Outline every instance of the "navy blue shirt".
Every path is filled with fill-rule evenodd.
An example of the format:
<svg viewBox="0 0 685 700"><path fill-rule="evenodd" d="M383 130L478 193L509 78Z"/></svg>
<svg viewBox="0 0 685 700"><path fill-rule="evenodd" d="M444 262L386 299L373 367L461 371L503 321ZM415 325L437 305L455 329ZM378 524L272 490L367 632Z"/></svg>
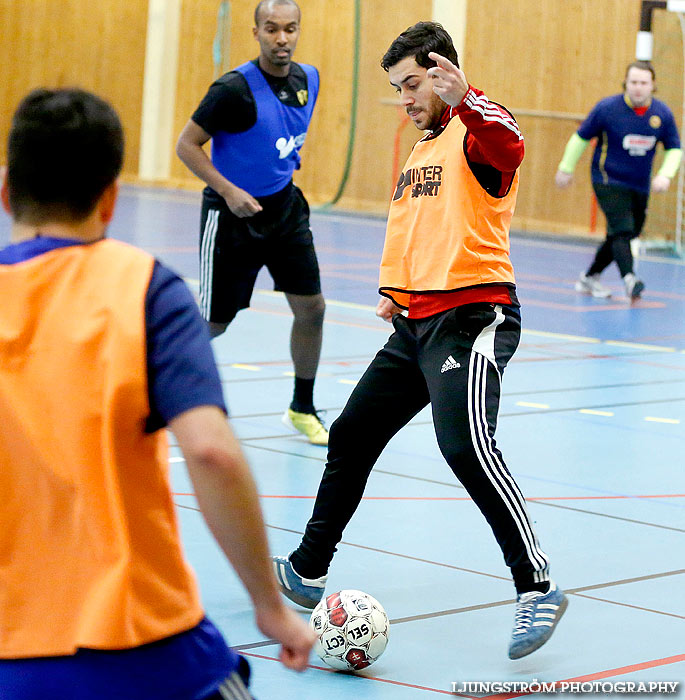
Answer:
<svg viewBox="0 0 685 700"><path fill-rule="evenodd" d="M228 647L220 633L207 618L191 630L151 644L120 651L79 650L75 655L30 659L0 660L0 699L5 700L44 700L49 697L71 700L199 700L212 693L227 676L237 668L240 657ZM201 405L215 405L226 411L220 380L212 352L207 327L187 286L176 274L156 260L145 300L148 382L151 412L147 422L147 431L157 430L185 411ZM42 237L9 245L0 251L0 265L8 265L19 263L58 248L83 244L79 241Z"/></svg>
<svg viewBox="0 0 685 700"><path fill-rule="evenodd" d="M650 192L651 171L657 142L661 141L665 149L680 148L680 141L678 131L672 112L666 104L654 97L644 115L638 115L627 102L623 93L605 98L594 107L577 132L580 137L587 140L597 137L597 143L593 156L591 172L593 182L626 187L646 194Z"/></svg>

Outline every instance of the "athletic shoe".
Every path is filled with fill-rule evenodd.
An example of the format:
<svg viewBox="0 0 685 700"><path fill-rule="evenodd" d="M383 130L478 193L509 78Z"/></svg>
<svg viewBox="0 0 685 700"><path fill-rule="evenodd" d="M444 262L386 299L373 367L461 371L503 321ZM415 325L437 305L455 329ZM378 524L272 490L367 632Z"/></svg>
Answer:
<svg viewBox="0 0 685 700"><path fill-rule="evenodd" d="M309 579L299 576L293 568L288 557L278 556L273 556L272 560L277 581L281 592L290 600L303 607L310 609L314 609L323 597L327 576L323 576L316 579Z"/></svg>
<svg viewBox="0 0 685 700"><path fill-rule="evenodd" d="M288 408L282 418L283 424L292 429L305 435L311 444L327 446L329 434L315 411L312 413L301 413Z"/></svg>
<svg viewBox="0 0 685 700"><path fill-rule="evenodd" d="M581 273L579 280L575 284L575 291L591 294L593 297L600 298L607 298L611 296L611 291L600 283L598 274L589 276Z"/></svg>
<svg viewBox="0 0 685 700"><path fill-rule="evenodd" d="M632 300L639 298L645 287L644 283L636 277L634 273L628 273L623 278L627 297Z"/></svg>
<svg viewBox="0 0 685 700"><path fill-rule="evenodd" d="M567 598L554 582L550 582L550 589L546 594L536 591L523 593L518 596L515 613L515 621L509 651L509 658L518 659L531 653L547 642L565 611L568 604Z"/></svg>

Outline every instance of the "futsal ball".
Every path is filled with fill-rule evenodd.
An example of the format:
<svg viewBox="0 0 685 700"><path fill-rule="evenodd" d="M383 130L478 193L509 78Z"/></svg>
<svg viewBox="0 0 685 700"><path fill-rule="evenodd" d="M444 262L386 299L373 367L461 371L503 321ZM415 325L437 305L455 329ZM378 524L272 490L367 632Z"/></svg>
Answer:
<svg viewBox="0 0 685 700"><path fill-rule="evenodd" d="M361 670L368 667L380 657L387 646L389 631L389 622L386 612L378 601L370 595L357 590L343 590L328 596L317 605L310 618L310 624L318 637L313 649L325 663L336 670Z"/></svg>

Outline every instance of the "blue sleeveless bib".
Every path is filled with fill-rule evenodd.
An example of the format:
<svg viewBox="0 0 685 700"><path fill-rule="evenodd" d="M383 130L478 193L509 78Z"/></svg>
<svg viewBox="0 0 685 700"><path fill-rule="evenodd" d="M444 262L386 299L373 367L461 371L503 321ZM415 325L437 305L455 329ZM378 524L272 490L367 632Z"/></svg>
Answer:
<svg viewBox="0 0 685 700"><path fill-rule="evenodd" d="M319 79L317 70L311 65L299 64L307 76L308 86L307 103L301 107L292 107L282 104L257 66L250 61L234 69L244 76L255 101L257 116L256 123L245 132L233 133L218 131L212 136L212 162L219 172L231 182L255 197L261 197L277 193L289 184L295 169L300 167L300 149L304 142L318 93Z"/></svg>

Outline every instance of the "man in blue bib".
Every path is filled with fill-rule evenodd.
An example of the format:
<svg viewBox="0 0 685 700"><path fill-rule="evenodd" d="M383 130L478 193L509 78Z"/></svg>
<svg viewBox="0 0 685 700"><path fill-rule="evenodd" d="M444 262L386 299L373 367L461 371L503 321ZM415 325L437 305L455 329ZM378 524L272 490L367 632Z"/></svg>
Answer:
<svg viewBox="0 0 685 700"><path fill-rule="evenodd" d="M624 283L626 295L631 300L638 299L645 285L634 273L630 241L639 236L645 220L650 189L655 192L664 192L678 170L682 153L678 132L672 112L666 104L653 97L655 75L653 67L648 62L636 61L628 66L623 86L625 92L601 100L593 109L578 130L569 140L555 178L557 186L564 188L571 183L575 166L590 140L597 138L591 169L593 188L607 220L607 238L599 247L591 265L576 283L576 290L601 298L610 297L611 291L599 282L599 276L615 260ZM665 150L664 161L657 174L650 180L656 145L661 140Z"/></svg>
<svg viewBox="0 0 685 700"><path fill-rule="evenodd" d="M328 433L318 417L313 402L313 388L320 355L325 304L321 291L319 269L309 222L309 208L302 192L292 181L293 172L300 167L300 152L310 123L319 88L318 71L312 66L291 61L300 33L300 10L294 0L262 0L255 9L254 36L260 46L259 58L243 64L215 81L182 131L177 144L177 154L187 167L208 185L203 192L200 243L200 308L214 338L224 332L239 310L248 307L258 272L265 264L273 279L275 290L283 291L294 315L290 344L295 373L293 400L283 417L284 424L306 435L312 444L327 445ZM212 139L211 160L201 147Z"/></svg>

